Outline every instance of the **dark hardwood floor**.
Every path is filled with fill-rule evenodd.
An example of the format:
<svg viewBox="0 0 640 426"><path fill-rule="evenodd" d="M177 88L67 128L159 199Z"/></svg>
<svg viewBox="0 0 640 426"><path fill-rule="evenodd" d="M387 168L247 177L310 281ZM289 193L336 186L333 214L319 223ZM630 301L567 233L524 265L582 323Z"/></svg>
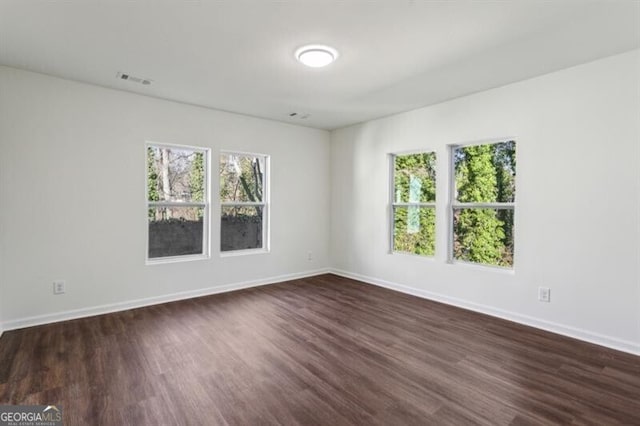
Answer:
<svg viewBox="0 0 640 426"><path fill-rule="evenodd" d="M326 275L273 285L4 333L0 341L0 404L54 404L63 406L65 425L270 425L445 425L640 424L640 358L520 325L330 275Z"/></svg>

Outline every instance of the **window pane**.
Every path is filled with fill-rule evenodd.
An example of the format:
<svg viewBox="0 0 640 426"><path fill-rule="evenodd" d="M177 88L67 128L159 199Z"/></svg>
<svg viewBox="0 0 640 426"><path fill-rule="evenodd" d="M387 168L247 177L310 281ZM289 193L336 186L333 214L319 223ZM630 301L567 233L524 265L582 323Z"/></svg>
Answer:
<svg viewBox="0 0 640 426"><path fill-rule="evenodd" d="M458 202L470 203L477 202L515 202L515 178L516 174L515 141L508 141L492 144L459 147L454 150L455 180L456 198Z"/></svg>
<svg viewBox="0 0 640 426"><path fill-rule="evenodd" d="M173 147L151 146L147 148L147 188L149 201L180 201L189 202L193 201L200 202L205 200L205 158L203 152Z"/></svg>
<svg viewBox="0 0 640 426"><path fill-rule="evenodd" d="M220 157L220 198L222 202L259 202L263 201L263 186L265 166L265 162L264 157L247 155L231 154L222 154Z"/></svg>
<svg viewBox="0 0 640 426"><path fill-rule="evenodd" d="M393 250L397 252L402 252L428 256L433 256L435 253L435 208L410 206L408 207L394 207L394 221Z"/></svg>
<svg viewBox="0 0 640 426"><path fill-rule="evenodd" d="M148 209L149 243L148 258L155 258L199 254L203 254L203 234L204 228L203 224L204 208L200 207L157 207Z"/></svg>
<svg viewBox="0 0 640 426"><path fill-rule="evenodd" d="M510 209L455 209L453 217L454 235L454 242L453 251L454 259L471 262L497 266L513 267L514 241L514 211Z"/></svg>
<svg viewBox="0 0 640 426"><path fill-rule="evenodd" d="M432 152L430 153L421 153L406 155L398 155L394 157L394 199L396 203L404 203L435 202L435 174L436 154Z"/></svg>
<svg viewBox="0 0 640 426"><path fill-rule="evenodd" d="M228 251L248 249L255 249L263 247L263 206L223 206L221 218L221 251Z"/></svg>

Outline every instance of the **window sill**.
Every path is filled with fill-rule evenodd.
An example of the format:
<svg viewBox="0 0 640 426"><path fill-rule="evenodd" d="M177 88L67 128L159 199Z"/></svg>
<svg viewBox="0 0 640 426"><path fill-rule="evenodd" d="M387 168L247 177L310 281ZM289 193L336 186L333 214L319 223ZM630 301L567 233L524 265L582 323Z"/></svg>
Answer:
<svg viewBox="0 0 640 426"><path fill-rule="evenodd" d="M145 265L156 265L176 263L189 262L193 261L206 260L212 258L208 255L187 255L183 256L179 256L156 258L152 259L148 259L145 261Z"/></svg>
<svg viewBox="0 0 640 426"><path fill-rule="evenodd" d="M389 254L392 255L403 256L413 258L424 259L430 261L435 261L436 259L435 255L423 255L412 253L396 251L390 251Z"/></svg>
<svg viewBox="0 0 640 426"><path fill-rule="evenodd" d="M229 251L221 252L220 255L221 258L229 257L233 257L249 255L253 255L266 254L270 253L270 250L262 248L263 249L248 249Z"/></svg>
<svg viewBox="0 0 640 426"><path fill-rule="evenodd" d="M473 269L485 271L494 272L510 275L515 275L515 269L512 267L506 267L477 263L461 261L454 260L450 260L446 263L449 265L453 265L460 266Z"/></svg>

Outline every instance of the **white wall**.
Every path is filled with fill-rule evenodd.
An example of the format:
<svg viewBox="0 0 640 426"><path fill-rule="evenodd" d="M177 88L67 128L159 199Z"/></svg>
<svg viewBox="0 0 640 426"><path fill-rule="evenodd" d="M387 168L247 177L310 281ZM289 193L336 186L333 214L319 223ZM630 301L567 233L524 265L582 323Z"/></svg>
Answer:
<svg viewBox="0 0 640 426"><path fill-rule="evenodd" d="M266 282L307 274L333 266L339 273L627 350L640 353L640 50L471 96L332 132L330 144L327 132L199 108L0 67L0 323L5 329L232 288L238 283ZM445 264L445 209L438 208L438 254L434 260L388 253L388 152L435 148L439 157L438 200L446 200L446 145L502 136L516 137L518 153L515 272L505 272L479 267ZM213 203L211 260L145 267L144 140L212 147L214 156L222 148L271 154L272 174L272 253L220 259L218 251L217 203ZM67 279L67 295L52 296L52 280ZM552 303L537 302L537 286L552 287ZM308 250L314 251L314 262L306 261Z"/></svg>
<svg viewBox="0 0 640 426"><path fill-rule="evenodd" d="M0 66L0 198L2 205L0 232L2 267L0 271L2 319L6 329L114 308L99 306L125 303L118 308L137 304L141 298L149 302L169 299L171 294L185 292L184 296L234 288L233 284L250 281L263 282L306 274L328 267L329 139L328 132L195 107L64 80ZM263 153L271 156L271 254L219 258L219 204L212 203L212 259L203 261L145 266L145 233L146 217L144 182L146 171L144 142L151 141L208 147L212 149L214 177L219 149L227 149ZM67 294L58 296L52 295L52 281L56 279L67 279ZM314 261L307 261L307 251L313 251ZM214 200L218 181L214 178Z"/></svg>
<svg viewBox="0 0 640 426"><path fill-rule="evenodd" d="M3 295L2 283L0 280L0 337L1 337L4 331L3 315L2 310L2 305L3 301L5 298ZM0 271L2 267L1 264L1 258L0 260ZM0 250L0 258L1 256L1 248Z"/></svg>
<svg viewBox="0 0 640 426"><path fill-rule="evenodd" d="M331 146L332 242L331 249L333 266L344 274L410 292L634 352L640 353L640 164L640 51L634 51L511 85L413 111L334 131ZM447 144L514 136L517 141L517 199L515 241L515 269L512 273L481 267L446 263ZM389 254L388 197L388 153L418 149L437 150L438 162L437 256L433 259ZM552 303L537 302L537 286L550 286Z"/></svg>

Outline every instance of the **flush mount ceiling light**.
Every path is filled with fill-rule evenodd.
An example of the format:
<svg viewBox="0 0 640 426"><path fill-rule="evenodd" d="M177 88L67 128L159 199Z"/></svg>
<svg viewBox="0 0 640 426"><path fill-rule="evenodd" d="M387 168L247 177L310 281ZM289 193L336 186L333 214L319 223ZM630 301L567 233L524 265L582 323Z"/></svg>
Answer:
<svg viewBox="0 0 640 426"><path fill-rule="evenodd" d="M134 76L128 73L120 72L118 72L116 77L119 79L144 85L150 85L152 82L152 80L145 78Z"/></svg>
<svg viewBox="0 0 640 426"><path fill-rule="evenodd" d="M338 54L337 50L331 47L322 45L307 45L296 50L295 55L296 59L307 66L317 68L326 66L332 63L338 58Z"/></svg>

